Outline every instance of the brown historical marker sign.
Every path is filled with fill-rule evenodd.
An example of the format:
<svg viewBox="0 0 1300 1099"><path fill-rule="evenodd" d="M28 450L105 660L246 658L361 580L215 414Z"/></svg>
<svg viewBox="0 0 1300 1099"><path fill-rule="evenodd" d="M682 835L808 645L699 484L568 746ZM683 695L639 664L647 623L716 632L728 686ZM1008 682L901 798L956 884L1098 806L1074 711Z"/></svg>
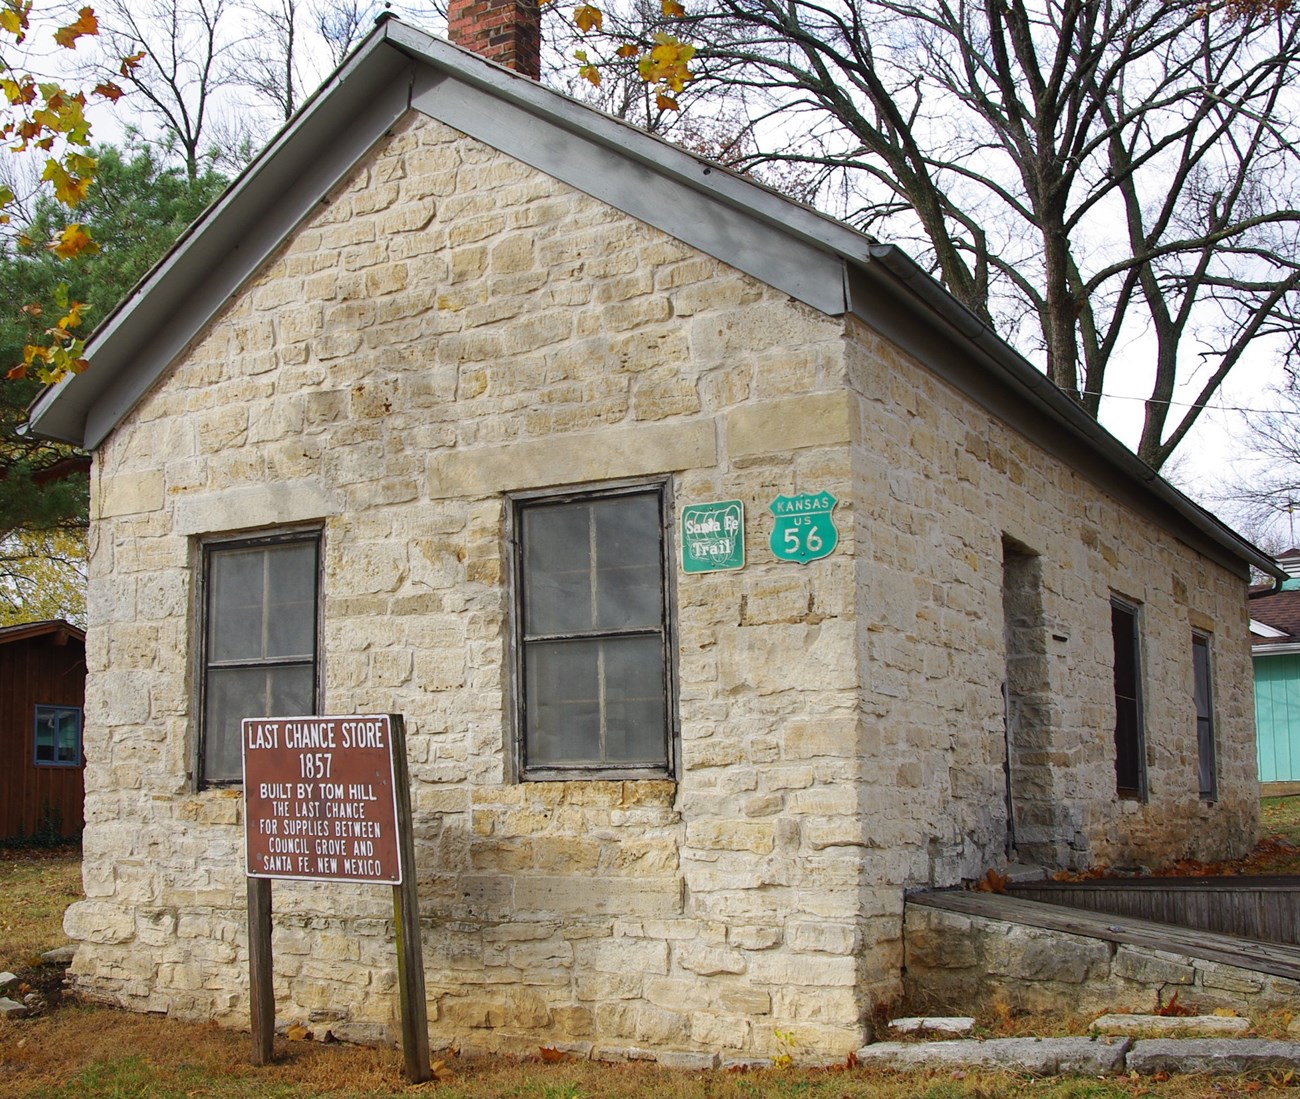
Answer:
<svg viewBox="0 0 1300 1099"><path fill-rule="evenodd" d="M402 878L394 773L393 730L390 715L305 717L243 719L242 728L245 804L246 872L251 877L398 884Z"/></svg>

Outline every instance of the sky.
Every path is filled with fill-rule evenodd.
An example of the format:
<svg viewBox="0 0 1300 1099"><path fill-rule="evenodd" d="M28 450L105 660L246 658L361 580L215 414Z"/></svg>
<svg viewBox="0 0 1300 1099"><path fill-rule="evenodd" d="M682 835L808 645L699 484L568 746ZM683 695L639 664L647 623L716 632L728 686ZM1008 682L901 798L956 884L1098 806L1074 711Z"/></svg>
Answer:
<svg viewBox="0 0 1300 1099"><path fill-rule="evenodd" d="M1243 362L1227 381L1164 472L1166 476L1191 497L1232 522L1231 508L1217 498L1234 474L1248 477L1251 467L1246 420L1238 408L1260 409L1274 405L1269 389L1281 380L1275 357L1263 348L1247 362ZM1101 423L1132 449L1140 433L1145 396L1150 393L1150 372L1143 364L1151 360L1139 333L1112 366L1107 384L1112 394L1102 402ZM98 43L88 42L73 53L44 46L49 32L47 27L32 34L27 64L37 71L56 70L66 82L85 81L85 67L98 52ZM98 106L92 112L95 139L122 142L126 125L137 125L149 132L151 127L129 95L114 107ZM269 139L279 127L277 119L264 108L256 108L256 97L246 88L225 88L215 103L216 112L241 121L259 115L264 119L255 130L261 140ZM323 42L305 19L299 47L306 92L333 67ZM1289 518L1279 515L1278 536L1290 537ZM1175 399L1192 400L1195 386L1185 384ZM437 31L441 29L426 11L418 22ZM249 27L247 15L232 26Z"/></svg>

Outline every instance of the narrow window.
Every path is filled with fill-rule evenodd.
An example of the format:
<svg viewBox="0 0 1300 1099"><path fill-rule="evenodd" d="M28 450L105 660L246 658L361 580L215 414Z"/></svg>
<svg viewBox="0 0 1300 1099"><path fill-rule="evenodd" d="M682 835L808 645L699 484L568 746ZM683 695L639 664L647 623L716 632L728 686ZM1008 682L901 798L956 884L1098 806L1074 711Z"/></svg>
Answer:
<svg viewBox="0 0 1300 1099"><path fill-rule="evenodd" d="M595 773L628 776L640 773L664 775L671 770L671 707L664 487L654 487L518 501L515 511L517 702L521 771L524 777L581 777Z"/></svg>
<svg viewBox="0 0 1300 1099"><path fill-rule="evenodd" d="M210 544L204 547L205 610L199 767L201 785L241 782L242 766L239 733L242 718L315 713L318 676L317 648L318 536L314 534Z"/></svg>
<svg viewBox="0 0 1300 1099"><path fill-rule="evenodd" d="M1217 799L1217 783L1210 656L1210 639L1206 634L1194 633L1192 637L1192 656L1194 679L1194 698L1196 714L1197 748L1199 792L1200 799L1212 801Z"/></svg>
<svg viewBox="0 0 1300 1099"><path fill-rule="evenodd" d="M81 762L82 710L77 707L37 704L35 710L34 763L38 766L57 766L78 767Z"/></svg>
<svg viewBox="0 0 1300 1099"><path fill-rule="evenodd" d="M1116 716L1115 731L1115 765L1117 780L1117 792L1121 797L1143 799L1146 795L1146 776L1141 691L1139 619L1137 608L1118 600L1112 600L1111 617L1114 652L1114 689Z"/></svg>

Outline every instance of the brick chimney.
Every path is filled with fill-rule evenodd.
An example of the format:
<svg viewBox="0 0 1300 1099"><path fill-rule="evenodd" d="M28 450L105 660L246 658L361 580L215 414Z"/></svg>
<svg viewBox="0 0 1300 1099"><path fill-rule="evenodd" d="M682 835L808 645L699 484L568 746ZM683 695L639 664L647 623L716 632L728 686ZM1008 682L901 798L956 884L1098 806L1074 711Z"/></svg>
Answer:
<svg viewBox="0 0 1300 1099"><path fill-rule="evenodd" d="M448 37L455 44L536 80L540 78L540 11L538 0L450 0L448 11Z"/></svg>

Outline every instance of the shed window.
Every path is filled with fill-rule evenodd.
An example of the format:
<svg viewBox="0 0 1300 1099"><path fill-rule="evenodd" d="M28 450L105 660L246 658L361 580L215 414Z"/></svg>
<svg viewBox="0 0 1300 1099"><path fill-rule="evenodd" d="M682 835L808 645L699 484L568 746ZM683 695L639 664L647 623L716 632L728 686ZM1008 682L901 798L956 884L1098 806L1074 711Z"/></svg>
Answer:
<svg viewBox="0 0 1300 1099"><path fill-rule="evenodd" d="M78 767L81 762L82 710L77 707L37 704L35 708L34 761L37 766L59 766Z"/></svg>
<svg viewBox="0 0 1300 1099"><path fill-rule="evenodd" d="M1115 767L1117 779L1117 792L1121 797L1144 799L1146 795L1146 776L1141 687L1139 614L1137 608L1118 600L1112 600L1111 619L1114 651L1115 745Z"/></svg>
<svg viewBox="0 0 1300 1099"><path fill-rule="evenodd" d="M526 777L575 777L595 772L627 776L641 771L663 775L670 770L671 712L664 486L517 501L515 514L517 609L517 727L520 733L521 770Z"/></svg>
<svg viewBox="0 0 1300 1099"><path fill-rule="evenodd" d="M199 768L201 784L234 783L242 779L240 723L243 718L316 713L318 673L317 623L319 536L314 534L210 544L204 547L205 611Z"/></svg>
<svg viewBox="0 0 1300 1099"><path fill-rule="evenodd" d="M1195 632L1192 637L1192 655L1196 720L1199 797L1211 801L1217 799L1217 776L1209 636Z"/></svg>

